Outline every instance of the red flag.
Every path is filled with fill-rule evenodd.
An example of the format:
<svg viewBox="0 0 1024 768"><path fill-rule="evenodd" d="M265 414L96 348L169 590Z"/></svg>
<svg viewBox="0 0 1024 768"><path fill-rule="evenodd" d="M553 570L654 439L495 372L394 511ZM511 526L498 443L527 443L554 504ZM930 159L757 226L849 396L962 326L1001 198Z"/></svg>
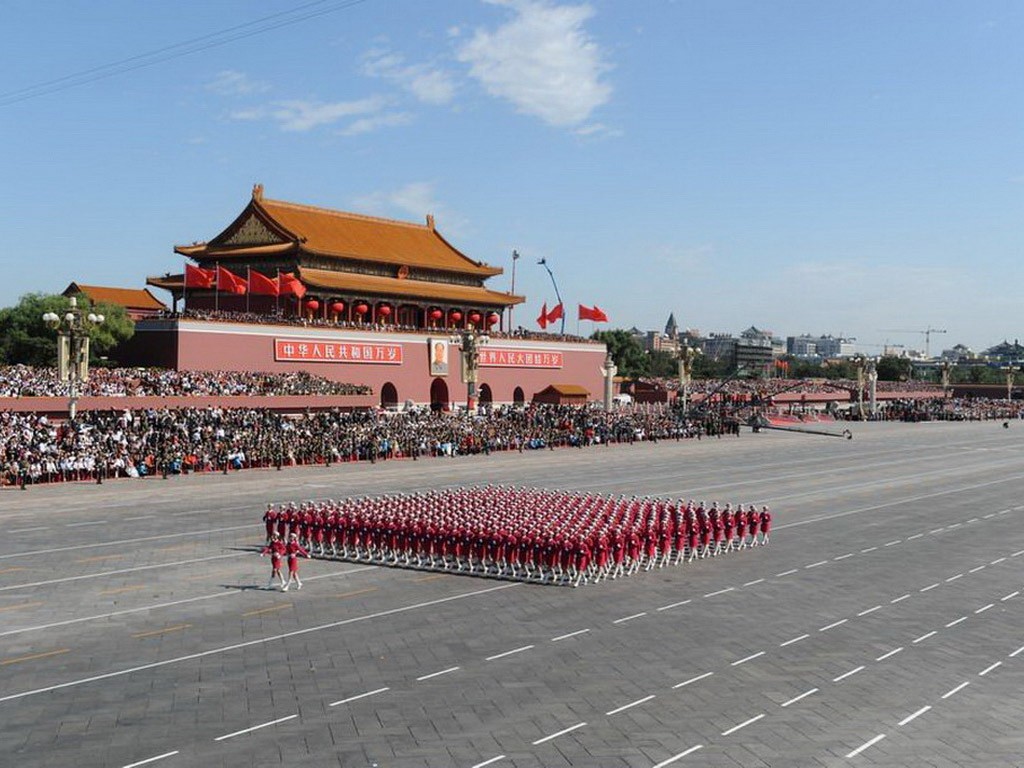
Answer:
<svg viewBox="0 0 1024 768"><path fill-rule="evenodd" d="M596 322L608 322L608 315L596 305L591 308L580 304L578 307L578 320L590 320Z"/></svg>
<svg viewBox="0 0 1024 768"><path fill-rule="evenodd" d="M246 281L242 278L232 273L224 267L217 266L216 273L216 289L220 291L237 294L242 294L246 293Z"/></svg>
<svg viewBox="0 0 1024 768"><path fill-rule="evenodd" d="M293 295L300 299L306 294L306 288L302 282L292 273L281 273L278 277L279 288L281 295Z"/></svg>
<svg viewBox="0 0 1024 768"><path fill-rule="evenodd" d="M262 273L250 269L248 281L248 290L250 294L259 295L278 296L280 292L280 288L277 281L262 274Z"/></svg>
<svg viewBox="0 0 1024 768"><path fill-rule="evenodd" d="M188 264L185 265L184 280L185 288L204 288L208 289L213 287L214 274L212 270L208 270Z"/></svg>
<svg viewBox="0 0 1024 768"><path fill-rule="evenodd" d="M547 321L550 325L564 317L564 310L563 305L561 302L553 308L547 315Z"/></svg>
<svg viewBox="0 0 1024 768"><path fill-rule="evenodd" d="M548 322L548 314L547 307L545 302L542 307L541 312L537 319L537 323L542 329L546 329Z"/></svg>

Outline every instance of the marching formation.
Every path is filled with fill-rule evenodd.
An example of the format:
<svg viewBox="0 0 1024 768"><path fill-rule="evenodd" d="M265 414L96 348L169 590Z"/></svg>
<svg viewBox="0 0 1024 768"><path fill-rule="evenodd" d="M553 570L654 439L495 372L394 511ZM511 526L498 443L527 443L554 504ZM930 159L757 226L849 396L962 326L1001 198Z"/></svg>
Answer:
<svg viewBox="0 0 1024 768"><path fill-rule="evenodd" d="M427 492L275 506L270 504L264 515L268 554L286 540L321 557L385 565L457 572L515 580L576 586L762 545L769 542L772 516L768 507L749 506L639 497L616 497L551 490L487 485Z"/></svg>

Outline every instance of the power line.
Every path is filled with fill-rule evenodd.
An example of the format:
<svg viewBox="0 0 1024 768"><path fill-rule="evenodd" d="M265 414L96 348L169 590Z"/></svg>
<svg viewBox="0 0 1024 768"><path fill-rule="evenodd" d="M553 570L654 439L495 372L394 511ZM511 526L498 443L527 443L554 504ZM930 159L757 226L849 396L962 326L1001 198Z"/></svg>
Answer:
<svg viewBox="0 0 1024 768"><path fill-rule="evenodd" d="M0 107L35 98L158 64L167 61L207 50L349 8L367 2L367 0L344 0L316 10L311 9L329 2L331 0L313 0L295 8L273 14L251 21L123 59L12 91L0 93Z"/></svg>

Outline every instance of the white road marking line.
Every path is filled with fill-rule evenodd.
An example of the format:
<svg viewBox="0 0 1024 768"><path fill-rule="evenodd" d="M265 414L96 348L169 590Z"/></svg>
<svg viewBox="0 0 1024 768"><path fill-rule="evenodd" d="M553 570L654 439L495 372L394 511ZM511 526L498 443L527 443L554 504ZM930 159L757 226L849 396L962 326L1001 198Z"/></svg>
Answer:
<svg viewBox="0 0 1024 768"><path fill-rule="evenodd" d="M959 618L950 622L945 625L946 628L950 628L964 621L969 617L963 616Z"/></svg>
<svg viewBox="0 0 1024 768"><path fill-rule="evenodd" d="M43 530L47 530L50 526L36 526L34 527L12 530L8 532L14 534L20 533L31 532Z"/></svg>
<svg viewBox="0 0 1024 768"><path fill-rule="evenodd" d="M985 569L986 567L985 565L981 565L969 570L970 571L967 572L972 574L980 571L981 570Z"/></svg>
<svg viewBox="0 0 1024 768"><path fill-rule="evenodd" d="M703 748L703 745L699 744L692 747L653 766L652 768L663 768Z"/></svg>
<svg viewBox="0 0 1024 768"><path fill-rule="evenodd" d="M976 614L980 614L994 607L994 604L990 603L975 610L974 613Z"/></svg>
<svg viewBox="0 0 1024 768"><path fill-rule="evenodd" d="M1024 550L1020 550L1016 552L1015 552L1010 555L1010 557L1017 557L1023 554L1024 554Z"/></svg>
<svg viewBox="0 0 1024 768"><path fill-rule="evenodd" d="M781 643L779 647L785 647L787 646L808 638L811 635L807 634L802 635L787 641Z"/></svg>
<svg viewBox="0 0 1024 768"><path fill-rule="evenodd" d="M833 558L834 561L840 561L854 556L854 553L846 553L846 554Z"/></svg>
<svg viewBox="0 0 1024 768"><path fill-rule="evenodd" d="M619 624L624 623L643 616L648 614L645 612L642 612L635 614L615 620L614 619L613 624Z"/></svg>
<svg viewBox="0 0 1024 768"><path fill-rule="evenodd" d="M280 723L292 720L297 718L299 714L295 714L274 720L255 726L214 738L214 741L221 741L268 727Z"/></svg>
<svg viewBox="0 0 1024 768"><path fill-rule="evenodd" d="M704 598L708 598L729 592L734 590L733 586L710 593L704 595Z"/></svg>
<svg viewBox="0 0 1024 768"><path fill-rule="evenodd" d="M907 541L915 540L924 536L926 534L922 533L918 533L908 537Z"/></svg>
<svg viewBox="0 0 1024 768"><path fill-rule="evenodd" d="M836 627L840 626L848 622L848 619L844 619L837 621L823 627L818 630L820 632L824 632Z"/></svg>
<svg viewBox="0 0 1024 768"><path fill-rule="evenodd" d="M552 638L550 642L557 642L589 632L590 628L586 628Z"/></svg>
<svg viewBox="0 0 1024 768"><path fill-rule="evenodd" d="M418 682L427 680L459 670L460 668L459 666L455 666L443 670L418 677L416 679Z"/></svg>
<svg viewBox="0 0 1024 768"><path fill-rule="evenodd" d="M890 604L894 604L906 599L910 597L910 593L907 593L897 598L890 600Z"/></svg>
<svg viewBox="0 0 1024 768"><path fill-rule="evenodd" d="M76 523L66 524L65 523L66 527L79 527L95 525L100 525L108 522L105 520L100 520L98 521L89 521Z"/></svg>
<svg viewBox="0 0 1024 768"><path fill-rule="evenodd" d="M1002 661L997 661L985 669L978 673L980 677L981 676L985 676L991 671L997 668L1002 665Z"/></svg>
<svg viewBox="0 0 1024 768"><path fill-rule="evenodd" d="M744 583L743 586L746 587L752 586L761 583L765 581L765 579L764 578L760 578L755 580Z"/></svg>
<svg viewBox="0 0 1024 768"><path fill-rule="evenodd" d="M939 586L939 583L934 583L918 591L923 592L921 593L926 592L931 590Z"/></svg>
<svg viewBox="0 0 1024 768"><path fill-rule="evenodd" d="M969 524L975 523L979 521L979 518L975 517L970 519L965 522Z"/></svg>
<svg viewBox="0 0 1024 768"><path fill-rule="evenodd" d="M833 679L833 682L839 682L863 670L865 667L861 665Z"/></svg>
<svg viewBox="0 0 1024 768"><path fill-rule="evenodd" d="M606 716L611 716L644 703L656 697L655 695L650 695L605 713Z"/></svg>
<svg viewBox="0 0 1024 768"><path fill-rule="evenodd" d="M896 654L900 652L905 648L900 647L886 653L881 656L876 658L875 661L878 662L885 660Z"/></svg>
<svg viewBox="0 0 1024 768"><path fill-rule="evenodd" d="M951 524L947 527L951 530L955 529L962 526L964 524L962 523L954 523L956 524Z"/></svg>
<svg viewBox="0 0 1024 768"><path fill-rule="evenodd" d="M995 516L995 513L990 513L982 516L985 519L989 519Z"/></svg>
<svg viewBox="0 0 1024 768"><path fill-rule="evenodd" d="M1001 557L997 559L990 562L990 565L995 565L999 564L1003 562L1008 558L1005 557Z"/></svg>
<svg viewBox="0 0 1024 768"><path fill-rule="evenodd" d="M902 540L894 540L884 544L884 547L889 547L902 543Z"/></svg>
<svg viewBox="0 0 1024 768"><path fill-rule="evenodd" d="M858 617L862 617L876 611L881 609L881 605L877 605L873 607L860 612L857 615Z"/></svg>
<svg viewBox="0 0 1024 768"><path fill-rule="evenodd" d="M713 675L713 672L708 672L692 678L683 682L677 684L673 686L673 689L681 688Z"/></svg>
<svg viewBox="0 0 1024 768"><path fill-rule="evenodd" d="M736 666L740 665L764 655L765 655L765 651L760 651L751 655L731 663L731 666Z"/></svg>
<svg viewBox="0 0 1024 768"><path fill-rule="evenodd" d="M1024 652L1024 645L1016 650L1009 654L1009 657L1015 657L1022 652Z"/></svg>
<svg viewBox="0 0 1024 768"><path fill-rule="evenodd" d="M939 528L931 530L927 533L932 534L936 534L941 532L946 529L942 528Z"/></svg>
<svg viewBox="0 0 1024 768"><path fill-rule="evenodd" d="M151 519L157 516L153 515L142 515L144 516L128 517L124 518L124 521L137 521L147 519Z"/></svg>
<svg viewBox="0 0 1024 768"><path fill-rule="evenodd" d="M845 758L849 759L855 757L862 752L885 738L885 734L880 734L866 742L856 749L847 754Z"/></svg>
<svg viewBox="0 0 1024 768"><path fill-rule="evenodd" d="M507 589L519 587L521 583L515 582L471 591L423 602L380 611L373 613L269 636L149 663L31 690L21 692L0 697L0 703L73 687L89 683L123 676L142 671L195 660L251 647L259 646L286 639L416 610Z"/></svg>
<svg viewBox="0 0 1024 768"><path fill-rule="evenodd" d="M820 689L817 688L813 688L781 704L781 707L787 707L815 693Z"/></svg>
<svg viewBox="0 0 1024 768"><path fill-rule="evenodd" d="M809 569L821 566L828 563L827 559L810 564L804 566L805 569Z"/></svg>
<svg viewBox="0 0 1024 768"><path fill-rule="evenodd" d="M661 611L667 610L684 605L688 604L692 601L689 599L670 604L655 609L660 612Z"/></svg>
<svg viewBox="0 0 1024 768"><path fill-rule="evenodd" d="M866 548L861 550L861 553L868 553L876 550L878 549L877 545L872 547Z"/></svg>
<svg viewBox="0 0 1024 768"><path fill-rule="evenodd" d="M1005 601L1013 598L1019 595L1021 591L1015 591L1001 598L1001 601Z"/></svg>
<svg viewBox="0 0 1024 768"><path fill-rule="evenodd" d="M136 768L179 754L179 751L173 751L167 753L136 762L123 766L123 768Z"/></svg>
<svg viewBox="0 0 1024 768"><path fill-rule="evenodd" d="M964 688L971 684L968 680L959 685L942 695L940 698L944 700L952 696Z"/></svg>
<svg viewBox="0 0 1024 768"><path fill-rule="evenodd" d="M945 581L948 582L952 582L959 579L963 577L964 573L960 573L946 579Z"/></svg>
<svg viewBox="0 0 1024 768"><path fill-rule="evenodd" d="M506 755L502 754L477 764L476 764L470 768L483 768L501 760L505 759Z"/></svg>
<svg viewBox="0 0 1024 768"><path fill-rule="evenodd" d="M792 569L776 574L776 577L782 577L790 575L797 572L799 570L797 569Z"/></svg>
<svg viewBox="0 0 1024 768"><path fill-rule="evenodd" d="M923 641L937 634L937 631L931 631L919 637L912 641L915 644Z"/></svg>
<svg viewBox="0 0 1024 768"><path fill-rule="evenodd" d="M385 692L391 689L388 687L383 687L378 689L377 689L352 696L329 704L328 707L333 707Z"/></svg>
<svg viewBox="0 0 1024 768"><path fill-rule="evenodd" d="M766 716L765 713L761 713L721 733L722 736L727 736L753 723L758 721Z"/></svg>
<svg viewBox="0 0 1024 768"><path fill-rule="evenodd" d="M931 705L926 705L920 709L910 715L899 721L898 726L903 726L909 723L932 708Z"/></svg>
<svg viewBox="0 0 1024 768"><path fill-rule="evenodd" d="M522 652L532 649L536 646L533 645L528 645L494 655L485 658L485 661L491 661L499 659Z"/></svg>
<svg viewBox="0 0 1024 768"><path fill-rule="evenodd" d="M531 744L535 746L554 739L560 736L580 728L586 726L587 722L580 722L575 725L535 741Z"/></svg>

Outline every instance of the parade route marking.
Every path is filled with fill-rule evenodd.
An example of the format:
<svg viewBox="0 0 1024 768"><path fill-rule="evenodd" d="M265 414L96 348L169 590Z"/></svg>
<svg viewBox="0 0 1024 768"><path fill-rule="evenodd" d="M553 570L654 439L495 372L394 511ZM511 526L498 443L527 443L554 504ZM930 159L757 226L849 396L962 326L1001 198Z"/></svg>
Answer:
<svg viewBox="0 0 1024 768"><path fill-rule="evenodd" d="M707 672L700 675L689 679L683 682L677 684L673 686L673 689L676 689L684 687L713 675L713 672Z"/></svg>
<svg viewBox="0 0 1024 768"><path fill-rule="evenodd" d="M457 671L462 668L458 666L454 666L440 671L421 676L416 678L418 682L427 680L447 674L453 672Z"/></svg>
<svg viewBox="0 0 1024 768"><path fill-rule="evenodd" d="M727 588L721 589L704 595L704 598L708 598L712 597L732 591L734 591L735 587L729 587Z"/></svg>
<svg viewBox="0 0 1024 768"><path fill-rule="evenodd" d="M1008 654L1009 657L1015 657L1022 652L1024 652L1024 646L1023 646Z"/></svg>
<svg viewBox="0 0 1024 768"><path fill-rule="evenodd" d="M846 554L839 556L833 558L833 560L837 562L855 556L855 553L846 553Z"/></svg>
<svg viewBox="0 0 1024 768"><path fill-rule="evenodd" d="M839 682L847 678L852 676L865 669L865 665L861 665L843 674L833 678L833 682Z"/></svg>
<svg viewBox="0 0 1024 768"><path fill-rule="evenodd" d="M352 696L329 704L328 707L334 707L364 698L379 694L390 690L390 687L384 687L377 689Z"/></svg>
<svg viewBox="0 0 1024 768"><path fill-rule="evenodd" d="M1008 558L1004 557L1001 557L990 562L990 565L995 565L999 564L1003 562Z"/></svg>
<svg viewBox="0 0 1024 768"><path fill-rule="evenodd" d="M231 733L215 738L214 741L218 742L256 731L264 728L295 719L298 717L298 713L257 725L252 727Z"/></svg>
<svg viewBox="0 0 1024 768"><path fill-rule="evenodd" d="M784 708L789 706L819 691L819 688L813 688L779 705Z"/></svg>
<svg viewBox="0 0 1024 768"><path fill-rule="evenodd" d="M826 565L828 562L827 560L823 560L804 566L805 569L810 569L818 567L822 565Z"/></svg>
<svg viewBox="0 0 1024 768"><path fill-rule="evenodd" d="M0 612L36 607L40 606L44 604L43 602L27 602L18 604L0 607Z"/></svg>
<svg viewBox="0 0 1024 768"><path fill-rule="evenodd" d="M411 579L409 580L414 583L419 583L431 581L443 578L449 574L440 573L442 574L434 574Z"/></svg>
<svg viewBox="0 0 1024 768"><path fill-rule="evenodd" d="M79 527L95 525L100 525L105 524L109 521L105 520L100 520L98 521L89 521L76 523L64 524L68 527Z"/></svg>
<svg viewBox="0 0 1024 768"><path fill-rule="evenodd" d="M506 755L502 754L476 764L470 768L483 768L499 761L505 759Z"/></svg>
<svg viewBox="0 0 1024 768"><path fill-rule="evenodd" d="M985 669L978 673L979 676L983 676L987 675L991 671L992 671L1002 665L1002 661L997 661Z"/></svg>
<svg viewBox="0 0 1024 768"><path fill-rule="evenodd" d="M878 662L883 661L895 655L905 649L903 647L899 647L888 652L876 658L875 661Z"/></svg>
<svg viewBox="0 0 1024 768"><path fill-rule="evenodd" d="M986 567L985 565L981 565L976 567L969 570L968 573L975 573L985 569Z"/></svg>
<svg viewBox="0 0 1024 768"><path fill-rule="evenodd" d="M909 715L902 720L897 723L901 727L911 722L918 717L931 709L931 705L926 705L910 715Z"/></svg>
<svg viewBox="0 0 1024 768"><path fill-rule="evenodd" d="M960 573L946 579L945 581L948 582L952 582L957 580L963 577L964 573Z"/></svg>
<svg viewBox="0 0 1024 768"><path fill-rule="evenodd" d="M573 731L586 726L587 722L581 722L540 739L532 742L534 746L542 744Z"/></svg>
<svg viewBox="0 0 1024 768"><path fill-rule="evenodd" d="M229 558L247 557L250 553L230 553L186 560L171 563L140 566L90 574L46 580L36 582L0 587L0 591L5 591L28 588L88 579L98 578L161 568L178 566Z"/></svg>
<svg viewBox="0 0 1024 768"><path fill-rule="evenodd" d="M126 555L119 553L113 553L106 555L101 555L75 560L74 563L79 564L103 561L103 560L110 559L121 558Z"/></svg>
<svg viewBox="0 0 1024 768"><path fill-rule="evenodd" d="M895 604L909 598L911 594L907 593L899 597L890 600L890 604Z"/></svg>
<svg viewBox="0 0 1024 768"><path fill-rule="evenodd" d="M557 642L590 632L590 628L586 628L552 638L551 637L551 642Z"/></svg>
<svg viewBox="0 0 1024 768"><path fill-rule="evenodd" d="M960 684L952 689L943 694L940 698L944 700L954 695L961 690L971 684L969 681L965 681Z"/></svg>
<svg viewBox="0 0 1024 768"><path fill-rule="evenodd" d="M760 651L751 655L731 663L731 666L738 666L764 655L765 655L765 651Z"/></svg>
<svg viewBox="0 0 1024 768"><path fill-rule="evenodd" d="M615 620L611 623L618 625L632 620L647 615L647 612L642 612L635 614Z"/></svg>
<svg viewBox="0 0 1024 768"><path fill-rule="evenodd" d="M923 593L931 590L939 586L939 583L934 583L921 589L918 591Z"/></svg>
<svg viewBox="0 0 1024 768"><path fill-rule="evenodd" d="M245 617L260 615L267 613L274 612L294 607L293 603L284 603L243 613L242 616Z"/></svg>
<svg viewBox="0 0 1024 768"><path fill-rule="evenodd" d="M0 666L4 666L64 654L70 652L70 648L65 648L52 651L33 654L19 657L15 657L10 659L0 660Z"/></svg>
<svg viewBox="0 0 1024 768"><path fill-rule="evenodd" d="M172 751L136 762L123 766L123 768L139 768L139 766L147 765L172 756L179 754L179 751Z"/></svg>
<svg viewBox="0 0 1024 768"><path fill-rule="evenodd" d="M911 641L916 644L930 638L931 637L938 633L933 630Z"/></svg>
<svg viewBox="0 0 1024 768"><path fill-rule="evenodd" d="M852 751L846 755L846 759L851 759L880 741L885 738L885 734L879 734Z"/></svg>
<svg viewBox="0 0 1024 768"><path fill-rule="evenodd" d="M124 518L124 521L137 521L147 519L151 519L157 516L154 515L145 515L141 516L128 517Z"/></svg>
<svg viewBox="0 0 1024 768"><path fill-rule="evenodd" d="M151 631L133 634L132 637L139 638L144 638L163 635L169 633L183 630L191 627L192 625L186 623Z"/></svg>
<svg viewBox="0 0 1024 768"><path fill-rule="evenodd" d="M692 602L690 598L686 600L680 601L663 606L656 609L659 612L686 605Z"/></svg>
<svg viewBox="0 0 1024 768"><path fill-rule="evenodd" d="M871 613L881 609L881 605L877 605L875 606L857 613L857 617L862 617L870 614Z"/></svg>
<svg viewBox="0 0 1024 768"><path fill-rule="evenodd" d="M776 578L787 576L798 572L798 569L792 569L776 574Z"/></svg>
<svg viewBox="0 0 1024 768"><path fill-rule="evenodd" d="M663 768L703 748L703 745L698 744L653 766L652 768Z"/></svg>
<svg viewBox="0 0 1024 768"><path fill-rule="evenodd" d="M146 585L133 585L123 587L100 591L99 595L112 595L141 590L146 589Z"/></svg>
<svg viewBox="0 0 1024 768"><path fill-rule="evenodd" d="M810 637L810 634L803 634L799 636L784 642L779 645L779 647L786 647L793 644L801 641Z"/></svg>
<svg viewBox="0 0 1024 768"><path fill-rule="evenodd" d="M19 529L15 529L8 532L14 534L47 530L50 526L36 526L34 527L25 528Z"/></svg>
<svg viewBox="0 0 1024 768"><path fill-rule="evenodd" d="M606 716L611 716L622 712L656 698L657 697L653 694L612 710L605 713Z"/></svg>
<svg viewBox="0 0 1024 768"><path fill-rule="evenodd" d="M761 583L766 580L764 578L760 578L755 580L744 583L743 586L746 587L752 586Z"/></svg>
<svg viewBox="0 0 1024 768"><path fill-rule="evenodd" d="M485 658L485 661L493 661L526 651L534 648L536 645L528 645L494 655Z"/></svg>
<svg viewBox="0 0 1024 768"><path fill-rule="evenodd" d="M761 713L721 733L722 736L728 736L751 724L758 721L766 716L766 713Z"/></svg>
<svg viewBox="0 0 1024 768"><path fill-rule="evenodd" d="M16 566L12 566L4 569L0 569L0 574L25 570L27 568Z"/></svg>
<svg viewBox="0 0 1024 768"><path fill-rule="evenodd" d="M969 617L966 616L961 616L961 617L950 622L945 625L945 628L951 628L964 621Z"/></svg>
<svg viewBox="0 0 1024 768"><path fill-rule="evenodd" d="M994 607L994 604L990 603L986 605L979 608L974 611L975 614L980 614Z"/></svg>
<svg viewBox="0 0 1024 768"><path fill-rule="evenodd" d="M848 619L844 618L820 628L818 631L820 632L824 632L847 623Z"/></svg>
<svg viewBox="0 0 1024 768"><path fill-rule="evenodd" d="M1019 595L1020 593L1019 591L1015 591L999 599L1002 601L1006 601L1011 599Z"/></svg>

